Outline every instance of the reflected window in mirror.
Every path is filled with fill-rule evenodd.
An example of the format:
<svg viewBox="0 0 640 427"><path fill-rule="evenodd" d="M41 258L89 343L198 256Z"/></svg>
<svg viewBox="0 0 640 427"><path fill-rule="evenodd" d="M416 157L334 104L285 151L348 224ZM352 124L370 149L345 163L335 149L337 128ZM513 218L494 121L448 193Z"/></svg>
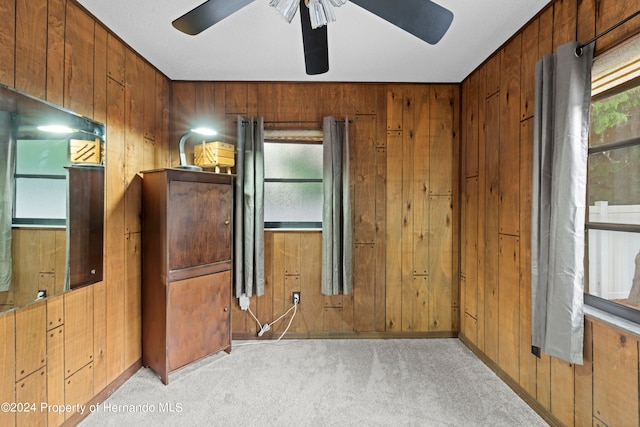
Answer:
<svg viewBox="0 0 640 427"><path fill-rule="evenodd" d="M105 125L0 84L0 311L14 309L46 297L57 295L67 290L101 281L103 273L104 176L103 160Z"/></svg>
<svg viewBox="0 0 640 427"><path fill-rule="evenodd" d="M69 163L69 145L68 140L17 140L16 147L14 205L13 225L39 225L44 226L53 225L65 227L66 223L66 196L67 192L66 167Z"/></svg>

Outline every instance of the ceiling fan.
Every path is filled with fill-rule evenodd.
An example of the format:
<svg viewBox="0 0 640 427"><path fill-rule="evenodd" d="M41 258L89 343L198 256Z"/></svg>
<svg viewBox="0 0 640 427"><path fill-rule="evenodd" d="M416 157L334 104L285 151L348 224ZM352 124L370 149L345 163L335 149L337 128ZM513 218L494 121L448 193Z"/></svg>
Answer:
<svg viewBox="0 0 640 427"><path fill-rule="evenodd" d="M453 12L429 0L403 0L399 1L381 0L350 0L352 2L413 35L430 44L437 44L448 29L453 19ZM196 35L246 6L255 0L207 0L207 1L176 19L172 23L175 28L189 35ZM326 24L317 28L312 28L309 9L306 4L309 0L300 0L300 11L305 61L306 73L310 75L322 74L329 70L327 31Z"/></svg>

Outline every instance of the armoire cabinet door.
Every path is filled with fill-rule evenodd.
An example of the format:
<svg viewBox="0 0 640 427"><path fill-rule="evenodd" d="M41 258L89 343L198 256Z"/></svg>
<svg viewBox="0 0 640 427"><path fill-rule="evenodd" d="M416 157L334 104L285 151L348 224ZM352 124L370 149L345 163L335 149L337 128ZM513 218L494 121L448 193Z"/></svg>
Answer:
<svg viewBox="0 0 640 427"><path fill-rule="evenodd" d="M167 222L169 254L169 270L176 270L224 261L231 259L231 217L232 201L231 197L232 187L226 184L215 184L207 182L192 182L175 180L169 183L169 212Z"/></svg>
<svg viewBox="0 0 640 427"><path fill-rule="evenodd" d="M231 271L225 271L217 273L169 283L167 310L167 343L169 372L191 362L218 351L227 348L230 344L230 333Z"/></svg>

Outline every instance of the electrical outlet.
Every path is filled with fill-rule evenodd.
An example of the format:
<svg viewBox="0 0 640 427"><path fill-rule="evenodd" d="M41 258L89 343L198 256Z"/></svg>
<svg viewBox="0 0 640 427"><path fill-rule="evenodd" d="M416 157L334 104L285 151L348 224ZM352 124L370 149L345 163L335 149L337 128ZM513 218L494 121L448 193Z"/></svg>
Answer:
<svg viewBox="0 0 640 427"><path fill-rule="evenodd" d="M292 292L292 303L295 304L300 304L300 292L294 292L296 291Z"/></svg>

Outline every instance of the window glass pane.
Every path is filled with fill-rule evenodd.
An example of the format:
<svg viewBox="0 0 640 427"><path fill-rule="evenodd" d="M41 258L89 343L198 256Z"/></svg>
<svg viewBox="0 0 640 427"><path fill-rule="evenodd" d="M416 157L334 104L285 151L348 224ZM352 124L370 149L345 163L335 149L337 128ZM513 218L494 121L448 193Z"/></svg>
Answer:
<svg viewBox="0 0 640 427"><path fill-rule="evenodd" d="M66 219L66 179L52 179L18 178L16 181L16 193L15 218L33 218Z"/></svg>
<svg viewBox="0 0 640 427"><path fill-rule="evenodd" d="M323 157L321 144L279 143L265 142L264 149L265 178L296 179L304 178L309 179L322 179L322 165Z"/></svg>
<svg viewBox="0 0 640 427"><path fill-rule="evenodd" d="M620 90L598 98L592 101L590 113L590 127L589 146L594 147L609 143L626 140L640 136L640 88L637 81L631 83L631 86L627 85Z"/></svg>
<svg viewBox="0 0 640 427"><path fill-rule="evenodd" d="M322 222L322 212L323 194L322 183L297 183L265 182L265 195L264 218L265 222Z"/></svg>
<svg viewBox="0 0 640 427"><path fill-rule="evenodd" d="M599 201L605 201L612 205L640 205L640 145L590 154L588 160L588 193L590 206ZM637 217L633 223L638 223L639 219Z"/></svg>
<svg viewBox="0 0 640 427"><path fill-rule="evenodd" d="M586 292L593 295L627 305L631 305L629 298L635 272L637 267L635 260L640 250L640 233L632 233L615 231L589 230L589 249L588 254L589 260L588 283Z"/></svg>
<svg viewBox="0 0 640 427"><path fill-rule="evenodd" d="M16 174L53 175L66 175L64 168L68 163L68 140L19 140L16 146Z"/></svg>

